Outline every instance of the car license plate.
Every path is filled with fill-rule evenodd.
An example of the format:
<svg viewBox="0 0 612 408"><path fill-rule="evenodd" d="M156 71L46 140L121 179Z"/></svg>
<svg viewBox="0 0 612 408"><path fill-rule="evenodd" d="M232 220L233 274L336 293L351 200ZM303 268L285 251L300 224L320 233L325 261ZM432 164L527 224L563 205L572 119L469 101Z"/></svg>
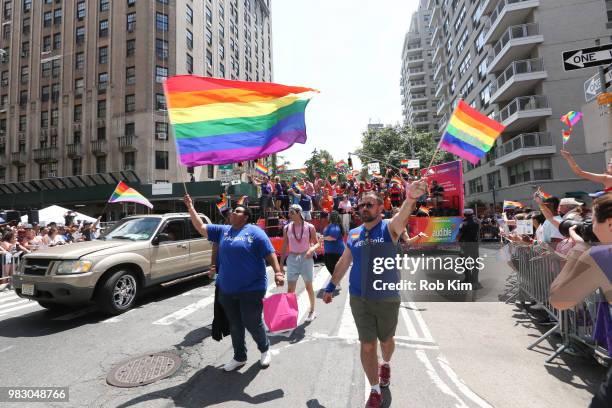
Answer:
<svg viewBox="0 0 612 408"><path fill-rule="evenodd" d="M34 296L35 291L35 287L34 284L22 284L22 293L23 295L27 295Z"/></svg>

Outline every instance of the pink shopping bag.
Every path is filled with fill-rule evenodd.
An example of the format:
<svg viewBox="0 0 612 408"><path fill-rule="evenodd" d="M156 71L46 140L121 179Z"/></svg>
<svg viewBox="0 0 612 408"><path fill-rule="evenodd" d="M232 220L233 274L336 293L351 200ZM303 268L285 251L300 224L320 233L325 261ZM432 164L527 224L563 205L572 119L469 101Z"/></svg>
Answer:
<svg viewBox="0 0 612 408"><path fill-rule="evenodd" d="M282 293L280 294L275 294L263 300L264 321L270 332L276 332L294 329L297 327L298 315L298 305L295 293Z"/></svg>

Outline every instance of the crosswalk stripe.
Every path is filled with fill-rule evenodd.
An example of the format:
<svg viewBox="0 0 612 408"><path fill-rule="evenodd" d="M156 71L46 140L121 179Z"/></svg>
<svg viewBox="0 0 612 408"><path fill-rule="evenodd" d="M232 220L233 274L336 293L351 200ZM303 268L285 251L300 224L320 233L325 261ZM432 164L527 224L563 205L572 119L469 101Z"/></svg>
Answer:
<svg viewBox="0 0 612 408"><path fill-rule="evenodd" d="M214 294L209 296L187 306L179 310L164 317L153 322L152 324L157 325L170 325L201 309L205 308L209 305L214 303Z"/></svg>
<svg viewBox="0 0 612 408"><path fill-rule="evenodd" d="M459 390L462 394L468 398L477 405L482 408L492 408L492 406L471 390L458 376L452 368L448 362L443 356L439 356L438 359L439 364L448 377Z"/></svg>
<svg viewBox="0 0 612 408"><path fill-rule="evenodd" d="M11 312L24 309L30 307L37 306L39 305L35 302L30 302L30 303L23 305L17 306L9 309L1 310L0 313L0 317L2 317Z"/></svg>
<svg viewBox="0 0 612 408"><path fill-rule="evenodd" d="M433 338L422 316L414 302L408 302L409 305L412 310L412 312L416 318L416 320L423 334L423 338L433 341Z"/></svg>
<svg viewBox="0 0 612 408"><path fill-rule="evenodd" d="M345 302L337 335L338 337L348 339L358 339L358 334L350 306L350 295L351 294L347 293Z"/></svg>
<svg viewBox="0 0 612 408"><path fill-rule="evenodd" d="M9 295L0 297L0 304L6 302L16 299L20 299L18 298L20 297L15 294L11 294L13 295Z"/></svg>
<svg viewBox="0 0 612 408"><path fill-rule="evenodd" d="M435 369L424 350L416 350L416 354L417 358L425 367L427 374L434 385L443 393L455 399L456 400L455 407L462 408L469 408L462 399L444 382Z"/></svg>
<svg viewBox="0 0 612 408"><path fill-rule="evenodd" d="M408 311L404 305L402 304L400 307L400 312L408 331L409 337L417 338L418 334L416 329L409 315Z"/></svg>
<svg viewBox="0 0 612 408"><path fill-rule="evenodd" d="M19 304L24 304L30 302L29 300L25 299L12 299L15 301L6 303L0 305L0 312L1 314L3 309L12 307Z"/></svg>

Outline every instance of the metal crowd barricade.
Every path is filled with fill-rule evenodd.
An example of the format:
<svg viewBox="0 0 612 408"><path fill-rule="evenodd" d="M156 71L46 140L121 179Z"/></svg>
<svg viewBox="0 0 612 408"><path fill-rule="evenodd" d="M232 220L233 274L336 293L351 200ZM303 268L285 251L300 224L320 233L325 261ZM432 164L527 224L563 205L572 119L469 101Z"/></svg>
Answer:
<svg viewBox="0 0 612 408"><path fill-rule="evenodd" d="M0 292L4 291L8 291L12 289L12 276L19 267L21 260L21 256L10 255L10 257L4 254L0 254L0 259L2 266L0 277L0 286L2 289Z"/></svg>
<svg viewBox="0 0 612 408"><path fill-rule="evenodd" d="M549 316L557 322L552 328L527 347L530 350L557 331L562 336L562 343L554 353L547 358L546 363L551 362L565 350L573 344L579 343L588 347L599 357L606 357L610 354L604 346L596 344L593 339L594 330L596 326L598 301L602 298L599 293L595 292L585 299L574 309L560 311L554 308L549 301L551 284L560 273L564 263L563 259L547 247L543 246L510 243L506 250L509 262L515 272L515 276L510 279L515 286L508 301L517 298L521 300L532 300L540 304Z"/></svg>

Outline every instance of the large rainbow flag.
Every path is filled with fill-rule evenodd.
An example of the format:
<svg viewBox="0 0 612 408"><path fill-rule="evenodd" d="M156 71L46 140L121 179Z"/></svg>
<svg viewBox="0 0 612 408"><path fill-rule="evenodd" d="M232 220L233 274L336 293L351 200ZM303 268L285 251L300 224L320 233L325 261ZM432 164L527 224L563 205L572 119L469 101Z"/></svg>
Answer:
<svg viewBox="0 0 612 408"><path fill-rule="evenodd" d="M478 163L494 145L496 140L506 127L477 111L462 100L460 100L451 118L444 134L440 141L439 148L447 151L469 161L474 164Z"/></svg>
<svg viewBox="0 0 612 408"><path fill-rule="evenodd" d="M146 206L152 209L153 207L152 203L134 189L129 187L128 185L121 181L120 181L115 190L109 199L108 203L126 202L131 202L141 204Z"/></svg>
<svg viewBox="0 0 612 408"><path fill-rule="evenodd" d="M164 90L169 114L181 163L186 166L196 166L210 164L224 164L257 159L287 149L295 143L306 143L305 109L310 99L316 90L309 88L288 86L271 83L237 81L188 75L172 76L164 82Z"/></svg>

